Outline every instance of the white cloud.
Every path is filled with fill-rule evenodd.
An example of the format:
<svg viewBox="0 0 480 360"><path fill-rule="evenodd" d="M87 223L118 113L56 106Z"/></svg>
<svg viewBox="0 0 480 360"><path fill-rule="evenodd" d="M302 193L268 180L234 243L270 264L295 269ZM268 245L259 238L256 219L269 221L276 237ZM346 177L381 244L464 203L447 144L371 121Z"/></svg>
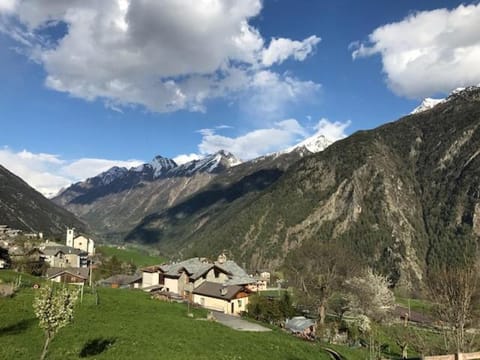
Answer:
<svg viewBox="0 0 480 360"><path fill-rule="evenodd" d="M249 86L251 91L247 95L245 101L245 105L248 111L254 114L260 114L264 117L270 117L277 118L285 114L285 105L295 103L299 100L306 101L314 97L314 96L322 86L311 81L301 81L286 74L280 75L269 70L263 70L256 73L252 78Z"/></svg>
<svg viewBox="0 0 480 360"><path fill-rule="evenodd" d="M41 193L48 197L55 195L60 189L80 180L97 175L101 172L105 171L114 166L121 166L130 167L140 165L143 161L135 160L121 161L101 159L81 159L68 161L57 155L41 153L34 153L24 150L16 152L7 147L0 149L0 164L21 178Z"/></svg>
<svg viewBox="0 0 480 360"><path fill-rule="evenodd" d="M275 123L273 127L254 130L238 137L230 137L218 134L214 129L204 129L199 132L202 134L202 140L198 147L201 155L210 154L220 150L227 150L243 160L249 160L269 153L286 149L291 146L300 142L313 135L324 135L329 139L333 141L346 137L345 129L350 125L350 120L344 123L340 122L331 122L326 119L321 119L313 129L308 129L303 126L295 119L288 119Z"/></svg>
<svg viewBox="0 0 480 360"><path fill-rule="evenodd" d="M292 57L297 60L301 61L305 60L307 56L311 54L321 39L314 35L301 41L297 41L285 38L272 39L268 48L264 49L262 55L262 63L266 66L270 66L276 63L281 63L290 57Z"/></svg>
<svg viewBox="0 0 480 360"><path fill-rule="evenodd" d="M179 165L181 165L191 161L201 159L202 157L203 156L198 154L192 153L188 154L182 154L175 157L172 159Z"/></svg>
<svg viewBox="0 0 480 360"><path fill-rule="evenodd" d="M16 9L17 3L17 1L15 0L4 0L0 1L0 13L4 12L7 13L12 12Z"/></svg>
<svg viewBox="0 0 480 360"><path fill-rule="evenodd" d="M344 138L347 136L346 129L351 125L351 121L349 120L345 122L340 122L338 121L332 122L327 119L323 118L322 117L314 128L317 135L324 135L328 140L336 141Z"/></svg>
<svg viewBox="0 0 480 360"><path fill-rule="evenodd" d="M88 178L97 175L102 172L106 171L114 166L130 168L135 167L144 163L143 161L137 160L110 160L106 159L86 158L76 160L65 165L60 169L60 173L71 179L76 179L76 181Z"/></svg>
<svg viewBox="0 0 480 360"><path fill-rule="evenodd" d="M353 45L356 49L352 52L353 59L378 54L382 55L383 70L386 75L389 87L397 94L409 97L424 97L440 92L446 93L455 88L480 84L480 8L480 4L461 5L452 10L440 9L415 13L398 22L385 25L374 30L369 36L368 44L358 43Z"/></svg>
<svg viewBox="0 0 480 360"><path fill-rule="evenodd" d="M47 74L45 82L48 87L86 100L103 99L108 106L114 109L130 105L141 105L153 111L166 112L187 109L193 111L205 111L205 100L213 98L235 96L240 92L248 93L257 74L275 63L280 63L290 57L301 62L313 52L320 39L314 35L302 41L281 38L272 40L268 48L258 30L249 24L249 20L260 13L262 6L261 0L104 0L72 0L68 1L48 0L17 0L15 15L8 18L0 29L9 34L25 47L32 59L43 65ZM277 82L296 88L290 95L300 99L303 91L317 84L277 75ZM48 27L66 23L67 32L58 42L38 35L48 33ZM291 97L277 97L276 101L290 101Z"/></svg>

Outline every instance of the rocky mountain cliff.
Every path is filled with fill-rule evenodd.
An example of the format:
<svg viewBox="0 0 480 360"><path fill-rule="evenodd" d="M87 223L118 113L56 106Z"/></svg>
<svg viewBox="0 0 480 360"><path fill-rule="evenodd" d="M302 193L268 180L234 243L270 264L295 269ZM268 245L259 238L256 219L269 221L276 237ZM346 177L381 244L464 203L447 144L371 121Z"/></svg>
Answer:
<svg viewBox="0 0 480 360"><path fill-rule="evenodd" d="M128 235L127 240L153 244L165 253L181 253L185 256L207 253L213 255L227 248L236 259L245 261L252 267L280 266L287 256L294 256L298 249L318 246L322 242L337 241L352 249L358 261L366 262L379 271L389 275L393 282L409 285L420 283L427 266L458 261L473 253L478 244L480 231L480 89L470 88L452 95L433 107L370 131L361 131L331 145L324 151L301 159L284 173L278 173L275 181L265 181L265 170L254 171L225 185L212 185L162 211L149 215Z"/></svg>
<svg viewBox="0 0 480 360"><path fill-rule="evenodd" d="M42 232L49 235L63 235L67 226L76 228L81 230L85 229L85 225L72 214L49 200L31 187L21 179L0 165L0 224L9 225L11 228L23 230L29 232Z"/></svg>

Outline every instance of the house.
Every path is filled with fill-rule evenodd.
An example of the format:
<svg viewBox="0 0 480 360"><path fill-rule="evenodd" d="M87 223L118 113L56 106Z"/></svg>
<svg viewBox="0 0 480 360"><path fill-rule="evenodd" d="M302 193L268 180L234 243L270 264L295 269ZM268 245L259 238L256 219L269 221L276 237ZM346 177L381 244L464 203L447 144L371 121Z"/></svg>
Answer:
<svg viewBox="0 0 480 360"><path fill-rule="evenodd" d="M120 274L118 275L114 275L110 277L99 282L100 285L109 287L114 288L140 288L142 281L142 275L126 275Z"/></svg>
<svg viewBox="0 0 480 360"><path fill-rule="evenodd" d="M315 339L316 329L316 323L314 320L306 318L303 316L297 316L287 320L285 323L285 329L294 334L300 337L307 339Z"/></svg>
<svg viewBox="0 0 480 360"><path fill-rule="evenodd" d="M162 265L156 265L152 266L149 266L141 269L142 273L142 287L143 289L147 289L153 286L154 287L163 287L164 283Z"/></svg>
<svg viewBox="0 0 480 360"><path fill-rule="evenodd" d="M206 281L200 285L200 286L193 290L193 302L211 310L223 312L224 314L239 315L247 310L248 298L250 292L246 287L239 285L227 285L219 283Z"/></svg>
<svg viewBox="0 0 480 360"><path fill-rule="evenodd" d="M95 245L93 240L84 235L75 236L75 228L67 228L66 245L86 252L89 256L93 256L95 253Z"/></svg>
<svg viewBox="0 0 480 360"><path fill-rule="evenodd" d="M52 267L58 267L62 268L69 267L74 267L83 268L88 266L88 254L84 251L67 246L59 245L61 246L48 246L44 247L42 251L45 257L45 261Z"/></svg>
<svg viewBox="0 0 480 360"><path fill-rule="evenodd" d="M246 309L248 301L248 296L251 292L258 291L264 285L258 279L248 275L243 268L222 254L214 263L204 258L192 258L176 263L151 266L142 269L142 289L149 292L161 292L192 301L209 308L232 314L238 314Z"/></svg>
<svg viewBox="0 0 480 360"><path fill-rule="evenodd" d="M204 258L193 258L177 263L158 265L147 267L142 269L142 288L146 289L153 288L157 288L162 285L166 291L174 293L186 298L192 291L206 281L229 285L249 286L251 291L256 291L257 287L257 280L246 273L245 270L233 261L228 259L222 254L216 262L211 262Z"/></svg>
<svg viewBox="0 0 480 360"><path fill-rule="evenodd" d="M49 280L60 283L79 284L84 284L88 281L89 275L89 268L59 268L53 267L48 269L47 268L47 272L46 276Z"/></svg>

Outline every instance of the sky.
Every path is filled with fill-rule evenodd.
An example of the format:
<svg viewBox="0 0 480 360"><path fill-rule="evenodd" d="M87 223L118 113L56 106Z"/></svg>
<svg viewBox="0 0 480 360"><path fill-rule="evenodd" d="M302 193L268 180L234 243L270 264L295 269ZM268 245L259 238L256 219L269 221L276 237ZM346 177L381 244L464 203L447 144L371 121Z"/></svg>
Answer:
<svg viewBox="0 0 480 360"><path fill-rule="evenodd" d="M224 149L245 160L286 148L310 136L322 134L334 141L360 130L373 128L406 115L426 97L444 97L455 88L480 84L480 5L478 1L403 1L225 0L0 0L0 163L48 197L72 183L93 176L114 166L130 167L150 161L156 154L172 158L181 163Z"/></svg>

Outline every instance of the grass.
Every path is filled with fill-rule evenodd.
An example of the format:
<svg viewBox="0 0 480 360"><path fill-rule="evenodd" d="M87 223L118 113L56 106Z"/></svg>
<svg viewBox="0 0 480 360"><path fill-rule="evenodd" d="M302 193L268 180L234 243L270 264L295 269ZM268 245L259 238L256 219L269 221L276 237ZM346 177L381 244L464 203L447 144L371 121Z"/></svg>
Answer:
<svg viewBox="0 0 480 360"><path fill-rule="evenodd" d="M279 298L286 292L288 292L288 290L286 289L282 289L282 288L280 289L272 289L259 291L259 295L268 297ZM292 292L290 292L290 295L292 295Z"/></svg>
<svg viewBox="0 0 480 360"><path fill-rule="evenodd" d="M396 300L396 302L400 305L406 308L410 308L411 310L426 314L430 314L432 312L433 306L431 303L426 300L410 298L398 297L397 295Z"/></svg>
<svg viewBox="0 0 480 360"><path fill-rule="evenodd" d="M116 256L119 261L124 262L130 262L134 264L138 267L160 264L166 260L159 256L155 256L147 254L147 252L135 248L119 249L115 247L105 246L97 246L97 252L100 253L106 257Z"/></svg>
<svg viewBox="0 0 480 360"><path fill-rule="evenodd" d="M74 322L61 330L51 344L47 358L51 360L56 359L76 359L80 358L105 359L266 359L274 358L290 360L329 359L328 355L322 351L319 344L306 342L285 333L278 329L270 332L260 333L240 332L206 320L206 311L202 309L194 309L194 318L187 317L187 309L184 304L166 303L150 299L148 295L142 291L103 288L98 289L100 304L95 306L94 296L86 292L82 304L77 305ZM32 304L35 290L31 288L23 288L12 298L0 298L0 359L34 359L39 358L44 338L33 313ZM0 271L0 277L5 279L12 276L10 272Z"/></svg>

